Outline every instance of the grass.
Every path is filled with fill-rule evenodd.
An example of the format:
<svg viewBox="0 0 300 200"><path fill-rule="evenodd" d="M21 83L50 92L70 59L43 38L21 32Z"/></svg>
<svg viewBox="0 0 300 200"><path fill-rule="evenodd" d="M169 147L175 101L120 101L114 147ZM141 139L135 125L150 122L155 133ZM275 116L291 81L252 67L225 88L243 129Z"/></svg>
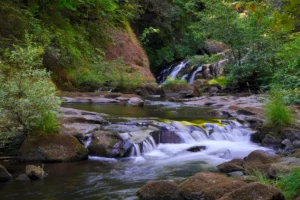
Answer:
<svg viewBox="0 0 300 200"><path fill-rule="evenodd" d="M174 78L176 79L169 77L171 76L168 76L164 84L164 85L168 85L181 84L187 84L187 81L186 80L178 79Z"/></svg>
<svg viewBox="0 0 300 200"><path fill-rule="evenodd" d="M254 170L254 174L257 178L258 181L265 184L272 185L277 188L281 190L287 200L292 200L296 198L296 197L300 195L300 167L293 169L290 173L286 174L281 177L277 178L278 179L272 180L268 179L263 173L257 170Z"/></svg>
<svg viewBox="0 0 300 200"><path fill-rule="evenodd" d="M294 117L290 110L285 106L283 97L282 96L280 92L277 93L272 95L270 100L265 106L265 112L267 120L267 123L270 125L280 127L285 127L293 124L295 121Z"/></svg>

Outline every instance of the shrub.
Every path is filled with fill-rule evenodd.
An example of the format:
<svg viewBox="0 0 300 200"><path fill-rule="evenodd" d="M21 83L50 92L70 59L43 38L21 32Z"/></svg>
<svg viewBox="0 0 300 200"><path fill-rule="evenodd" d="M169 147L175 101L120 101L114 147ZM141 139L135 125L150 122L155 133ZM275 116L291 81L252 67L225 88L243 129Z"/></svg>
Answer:
<svg viewBox="0 0 300 200"><path fill-rule="evenodd" d="M271 92L271 96L269 101L265 106L265 110L267 121L270 125L281 127L285 127L294 123L294 118L290 110L286 107L284 103L284 99L280 90L274 92L274 88Z"/></svg>
<svg viewBox="0 0 300 200"><path fill-rule="evenodd" d="M50 78L50 74L44 69L37 69L32 67L38 67L42 63L41 58L43 51L40 46L36 46L28 40L25 47L16 46L15 51L7 52L6 56L8 61L5 63L0 63L0 108L1 110L0 115L1 119L5 121L6 126L14 130L21 130L30 134L35 133L49 133L57 131L58 127L57 118L57 113L59 110L61 101L56 95L56 89Z"/></svg>
<svg viewBox="0 0 300 200"><path fill-rule="evenodd" d="M228 85L226 77L222 76L221 76L217 78L215 78L213 79L208 81L208 82L210 85L215 84L222 86L224 86Z"/></svg>
<svg viewBox="0 0 300 200"><path fill-rule="evenodd" d="M163 84L166 85L181 84L187 84L187 81L186 80L178 79L175 78L175 79L169 76L168 76L166 80Z"/></svg>

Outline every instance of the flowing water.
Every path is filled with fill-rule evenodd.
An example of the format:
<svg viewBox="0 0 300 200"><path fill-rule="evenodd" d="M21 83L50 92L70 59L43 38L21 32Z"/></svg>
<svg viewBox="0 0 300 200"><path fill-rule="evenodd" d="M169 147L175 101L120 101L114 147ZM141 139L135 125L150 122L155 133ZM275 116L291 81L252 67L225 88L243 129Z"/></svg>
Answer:
<svg viewBox="0 0 300 200"><path fill-rule="evenodd" d="M111 118L117 117L150 118L162 118L167 125L166 130L173 132L182 143L176 144L165 143L163 144L156 144L153 137L149 137L139 146L135 144L131 152L131 157L116 159L96 157L90 156L88 161L72 163L45 164L44 170L50 175L43 180L29 183L14 180L4 184L0 184L0 199L62 199L66 200L73 199L136 199L135 192L143 185L150 180L169 179L179 182L185 178L203 170L210 171L216 170L216 165L234 158L242 158L248 155L251 151L263 148L251 142L250 138L253 131L233 120L227 119L213 119L205 113L211 108L188 107L184 107L177 103L151 102L143 108L127 106L82 104L66 105L66 106L99 112L109 114ZM189 148L200 147L206 148L204 150L196 152L187 151ZM25 168L25 163L17 167Z"/></svg>

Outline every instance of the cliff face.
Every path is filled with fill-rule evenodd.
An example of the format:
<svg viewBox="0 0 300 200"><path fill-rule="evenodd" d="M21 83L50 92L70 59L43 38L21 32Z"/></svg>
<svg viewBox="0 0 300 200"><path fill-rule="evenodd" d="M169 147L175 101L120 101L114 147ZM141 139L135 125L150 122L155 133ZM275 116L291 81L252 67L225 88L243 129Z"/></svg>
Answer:
<svg viewBox="0 0 300 200"><path fill-rule="evenodd" d="M0 34L0 55L5 60L5 56L6 49L14 50L14 45L18 45L27 48L34 46L39 46L43 47L43 67L52 72L52 79L59 89L63 90L86 91L93 91L99 89L103 89L112 88L120 86L132 86L143 83L156 82L150 70L148 58L138 39L132 30L128 22L128 18L123 16L127 8L126 6L119 6L114 3L110 2L111 7L107 7L108 4L103 4L99 1L99 6L86 7L86 3L76 4L69 3L65 5L58 2L54 3L50 1L46 4L28 1L13 2L9 0L4 0L0 2L0 23L1 27ZM29 35L30 42L25 41L25 34Z"/></svg>
<svg viewBox="0 0 300 200"><path fill-rule="evenodd" d="M108 61L118 60L116 59L122 58L124 63L132 70L137 72L140 76L141 75L143 80L147 82L155 82L155 79L153 75L150 70L150 66L148 58L144 50L141 46L139 41L129 25L126 25L126 31L119 30L115 29L108 32L111 33L113 40L113 44L109 45L104 49L105 53L105 59Z"/></svg>

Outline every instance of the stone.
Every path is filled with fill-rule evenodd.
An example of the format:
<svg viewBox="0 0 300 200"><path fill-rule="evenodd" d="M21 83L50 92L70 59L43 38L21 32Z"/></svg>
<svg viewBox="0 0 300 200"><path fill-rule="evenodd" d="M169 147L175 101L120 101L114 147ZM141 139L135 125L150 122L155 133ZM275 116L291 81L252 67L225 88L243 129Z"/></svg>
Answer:
<svg viewBox="0 0 300 200"><path fill-rule="evenodd" d="M31 179L25 174L20 174L16 179L16 180L21 181L31 181Z"/></svg>
<svg viewBox="0 0 300 200"><path fill-rule="evenodd" d="M256 176L246 175L242 175L244 176L236 176L232 178L234 178L238 180L239 180L243 181L247 183L256 182L258 181Z"/></svg>
<svg viewBox="0 0 300 200"><path fill-rule="evenodd" d="M142 200L179 200L183 199L179 196L178 186L175 182L171 181L151 181L145 185L137 191L137 196Z"/></svg>
<svg viewBox="0 0 300 200"><path fill-rule="evenodd" d="M209 89L209 94L212 96L216 94L219 90L220 89L216 86L211 86Z"/></svg>
<svg viewBox="0 0 300 200"><path fill-rule="evenodd" d="M27 164L25 172L27 176L28 176L30 180L36 180L45 178L48 175L40 166L28 165Z"/></svg>
<svg viewBox="0 0 300 200"><path fill-rule="evenodd" d="M227 174L229 177L233 177L242 176L244 175L244 172L242 171L233 171L235 172L231 172Z"/></svg>
<svg viewBox="0 0 300 200"><path fill-rule="evenodd" d="M300 148L300 140L294 140L293 143L292 143L294 148Z"/></svg>
<svg viewBox="0 0 300 200"><path fill-rule="evenodd" d="M182 183L179 186L179 195L185 199L216 199L220 198L225 194L233 191L245 185L246 185L246 183L242 181L227 177L223 175L215 173L209 172L200 172L187 179Z"/></svg>
<svg viewBox="0 0 300 200"><path fill-rule="evenodd" d="M294 147L292 143L289 139L285 139L281 142L284 146L285 151L286 150L290 150L294 149Z"/></svg>
<svg viewBox="0 0 300 200"><path fill-rule="evenodd" d="M24 142L21 147L17 158L21 161L34 161L55 162L62 162L77 161L87 159L88 155L88 150L80 143L78 139L70 135L56 134L50 134L46 135L43 135L28 137Z"/></svg>
<svg viewBox="0 0 300 200"><path fill-rule="evenodd" d="M243 167L244 161L241 159L234 159L228 162L223 163L217 166L217 168L218 168L220 172L227 173L233 172L236 171L243 171Z"/></svg>
<svg viewBox="0 0 300 200"><path fill-rule="evenodd" d="M287 128L283 130L282 133L284 136L284 138L291 140L289 141L300 140L300 130L297 129Z"/></svg>
<svg viewBox="0 0 300 200"><path fill-rule="evenodd" d="M281 146L281 140L269 134L263 139L262 143L264 146L279 147Z"/></svg>
<svg viewBox="0 0 300 200"><path fill-rule="evenodd" d="M10 156L17 156L19 150L22 144L25 139L25 133L21 132L1 132L0 135L0 155L1 157Z"/></svg>
<svg viewBox="0 0 300 200"><path fill-rule="evenodd" d="M291 156L295 157L300 158L300 148L296 149L295 149L292 151L292 155Z"/></svg>
<svg viewBox="0 0 300 200"><path fill-rule="evenodd" d="M225 195L221 198L218 200L285 200L285 198L281 191L274 187L269 185L264 184L257 182L253 182L255 183L250 183L231 192Z"/></svg>
<svg viewBox="0 0 300 200"><path fill-rule="evenodd" d="M88 147L90 154L91 155L95 156L112 157L122 157L126 152L127 151L123 148L124 144L122 138L116 133L109 131L97 131L93 133L92 137L92 141Z"/></svg>
<svg viewBox="0 0 300 200"><path fill-rule="evenodd" d="M163 85L162 88L164 92L164 97L166 97L167 99L176 98L174 99L181 98L189 98L196 97L200 96L200 93L198 89L195 85L189 84L171 84L169 85Z"/></svg>
<svg viewBox="0 0 300 200"><path fill-rule="evenodd" d="M165 143L171 143L173 144L182 143L182 141L180 137L176 134L174 129L170 129L172 128L165 126L167 127L160 127L159 131L156 131L152 133L151 134L154 139L156 143L156 144Z"/></svg>
<svg viewBox="0 0 300 200"><path fill-rule="evenodd" d="M204 146L193 146L195 147L191 147L187 149L187 151L192 152L199 152L206 149L206 147Z"/></svg>
<svg viewBox="0 0 300 200"><path fill-rule="evenodd" d="M4 166L0 165L0 182L3 182L8 181L12 179L12 175L10 174Z"/></svg>
<svg viewBox="0 0 300 200"><path fill-rule="evenodd" d="M133 97L129 99L128 104L138 106L143 106L144 105L144 101L137 97Z"/></svg>
<svg viewBox="0 0 300 200"><path fill-rule="evenodd" d="M248 156L244 158L244 161L249 163L250 162L254 162L269 163L273 162L279 157L276 154L269 152L261 150L256 150L252 152L251 152Z"/></svg>

